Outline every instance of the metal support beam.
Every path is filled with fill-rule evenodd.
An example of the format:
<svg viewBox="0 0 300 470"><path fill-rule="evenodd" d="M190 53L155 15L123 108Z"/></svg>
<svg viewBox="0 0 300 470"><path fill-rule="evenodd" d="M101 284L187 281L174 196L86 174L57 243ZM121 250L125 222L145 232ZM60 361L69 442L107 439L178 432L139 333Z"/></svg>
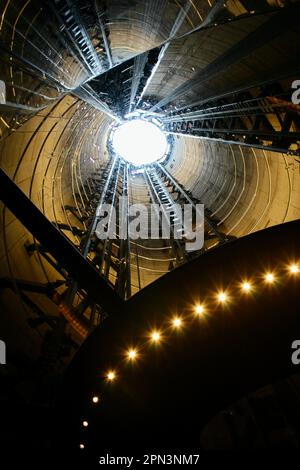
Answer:
<svg viewBox="0 0 300 470"><path fill-rule="evenodd" d="M267 149L274 151L299 155L300 151L299 145L300 137L300 119L298 114L300 107L291 103L290 98L290 80L285 86L285 91L282 83L278 82L252 89L239 93L235 93L219 99L213 99L193 108L188 107L185 111L177 112L162 119L169 133L181 134L198 138L207 138L229 143L233 142L241 145ZM274 89L278 89L281 93L274 94Z"/></svg>
<svg viewBox="0 0 300 470"><path fill-rule="evenodd" d="M85 231L75 226L62 223L56 223L54 220L53 224L57 226L60 230L70 231L76 236L82 237L85 233Z"/></svg>
<svg viewBox="0 0 300 470"><path fill-rule="evenodd" d="M99 219L99 215L101 211L101 208L105 200L109 186L110 186L113 176L116 165L117 159L114 159L113 161L107 177L105 183L103 190L101 194L100 200L97 207L93 218L88 230L87 238L82 251L84 258L86 258L89 252L89 250L91 243L91 239L96 229Z"/></svg>
<svg viewBox="0 0 300 470"><path fill-rule="evenodd" d="M97 75L101 70L101 63L92 43L90 36L84 26L84 23L75 2L71 0L55 0L52 6L53 11L66 33L70 39L72 46L73 44L86 69L91 75Z"/></svg>
<svg viewBox="0 0 300 470"><path fill-rule="evenodd" d="M102 17L98 2L99 1L95 0L95 7L101 32L103 39L105 50L109 64L110 67L113 67L113 61L110 47L107 36L105 30L104 23L103 25Z"/></svg>
<svg viewBox="0 0 300 470"><path fill-rule="evenodd" d="M151 74L148 79L146 83L139 99L138 104L144 96L152 80L155 75L158 68L170 44L170 42L176 35L182 25L191 6L191 2L186 0L184 7L180 9L180 11L176 18L167 42L163 45L161 49L156 63L152 70Z"/></svg>
<svg viewBox="0 0 300 470"><path fill-rule="evenodd" d="M123 306L123 302L120 298L110 287L107 283L92 266L70 242L44 215L21 190L6 174L1 168L0 171L0 198L8 208L18 219L59 263L66 269L71 277L77 281L82 288L90 295L93 300L104 308L108 313L120 310Z"/></svg>
<svg viewBox="0 0 300 470"><path fill-rule="evenodd" d="M101 259L100 273L104 273L105 278L108 279L109 275L109 271L111 262L111 256L112 242L109 238L105 238L103 248ZM118 183L121 167L121 161L118 159L114 159L114 163L118 163L114 176L111 181L113 184L106 202L112 206L110 207L116 207L116 197L118 190ZM109 233L112 216L112 212L110 212L107 227L107 233ZM100 211L100 206L99 209Z"/></svg>
<svg viewBox="0 0 300 470"><path fill-rule="evenodd" d="M132 77L133 75L131 86L130 95L130 99L128 112L129 114L132 110L135 102L137 93L143 73L147 62L148 56L148 52L146 52L135 57L134 62L133 72Z"/></svg>
<svg viewBox="0 0 300 470"><path fill-rule="evenodd" d="M162 165L158 163L159 168L169 180L180 194L187 200L187 202L193 206L196 211L196 206L194 202L183 189L171 175ZM210 228L218 239L222 242L226 242L226 237L217 229L216 224L213 223L207 215L205 215L205 221Z"/></svg>
<svg viewBox="0 0 300 470"><path fill-rule="evenodd" d="M44 258L65 280L68 276L66 270L62 268L59 264L50 254L40 243L34 243L30 244L25 242L24 246L29 256L30 256L35 252L36 252Z"/></svg>
<svg viewBox="0 0 300 470"><path fill-rule="evenodd" d="M52 293L53 293L54 289L66 283L64 282L66 281L60 280L54 282L44 283L34 282L26 280L20 279L14 279L5 277L0 279L0 289L10 288L16 286L21 290L37 293L44 294L51 297Z"/></svg>
<svg viewBox="0 0 300 470"><path fill-rule="evenodd" d="M149 111L154 111L159 108L163 108L168 104L177 100L191 91L192 89L197 90L202 84L207 82L218 74L223 73L230 67L249 56L251 54L255 54L257 50L284 34L298 24L298 16L299 10L297 7L284 9L271 15L266 16L267 20L255 29L249 32L250 33L223 53L196 74L195 77L181 85L170 94L151 107ZM295 63L293 68L297 69L297 64Z"/></svg>
<svg viewBox="0 0 300 470"><path fill-rule="evenodd" d="M131 251L130 236L128 227L128 223L127 225L127 243L126 264L126 299L130 298L131 294ZM127 197L127 214L129 214L129 207L130 203L129 198L129 165L126 165L124 170L126 179L126 184L124 190L125 194L123 195Z"/></svg>
<svg viewBox="0 0 300 470"><path fill-rule="evenodd" d="M129 202L129 172L128 168L129 164L125 163L122 170L122 190L123 204L126 200L126 205L122 205L118 204L119 214L122 213L122 216L127 218L126 225L126 238L120 236L120 226L118 235L119 243L119 256L118 275L116 283L117 288L119 293L121 297L126 299L130 298L131 294L131 259L130 250L131 252L130 236L128 226Z"/></svg>
<svg viewBox="0 0 300 470"><path fill-rule="evenodd" d="M187 255L183 247L180 239L175 237L175 232L179 232L182 234L184 231L184 226L180 221L176 222L176 212L175 203L153 166L150 170L145 169L144 174L145 180L148 186L151 199L154 203L159 205L162 213L162 216L167 224L170 224L171 246L178 265L186 261ZM159 219L159 214L157 214L157 215Z"/></svg>

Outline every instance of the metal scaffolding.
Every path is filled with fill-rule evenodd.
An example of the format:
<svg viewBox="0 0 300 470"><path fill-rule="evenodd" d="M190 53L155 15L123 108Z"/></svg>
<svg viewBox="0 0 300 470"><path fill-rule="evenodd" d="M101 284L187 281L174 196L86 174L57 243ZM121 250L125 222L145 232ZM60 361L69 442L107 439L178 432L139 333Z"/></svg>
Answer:
<svg viewBox="0 0 300 470"><path fill-rule="evenodd" d="M275 151L300 156L300 127L299 106L291 103L291 84L299 71L298 50L295 44L281 71L276 69L278 57L270 58L270 67L264 66L263 46L274 42L274 51L290 30L297 33L299 8L273 8L273 2L264 2L255 12L243 2L223 2L157 1L135 2L67 0L44 1L42 10L37 0L30 2L30 11L16 1L8 2L0 23L3 78L6 89L6 101L0 104L6 132L12 132L33 115L41 119L29 140L44 130L48 107L57 113L58 122L67 121L60 134L54 112L49 132L58 132L59 136L48 162L59 153L57 166L52 177L51 198L55 193L55 184L62 176L64 167L71 175L70 196L64 200L61 193L61 207L57 210L53 201L49 221L30 200L32 185L28 199L4 172L0 174L2 199L36 239L26 245L28 256L35 254L52 268L60 279L60 285L51 286L51 299L57 303L61 312L82 334L92 330L107 313L116 311L134 294L175 267L212 248L230 240L222 221L215 218L209 208L205 208L204 245L201 250L191 253L186 251L184 240L177 237L185 228L176 211L177 205L190 204L195 212L200 201L188 190L160 163L136 169L111 152L108 141L104 163L81 173L80 164L83 137L89 142L89 130L96 134L101 122L107 120L106 137L111 126L133 116L154 117L171 141L172 134ZM130 239L130 204L142 201L147 205L158 204L161 214L159 231L163 233L163 221L171 221L170 238L157 240ZM98 239L96 231L104 204L110 204L119 216L122 210L126 215L126 238L120 236L121 227L117 224L112 237ZM120 51L117 36L144 29L143 38L134 50L133 43L137 39L133 34L127 51ZM248 84L242 71L240 82L231 69L242 64L246 71L257 65L257 80ZM202 40L219 35L215 50L204 53L199 46ZM30 287L26 280L14 280L26 302L31 303L24 292ZM67 94L72 102L61 115L59 98ZM49 295L49 287L35 284L33 291ZM88 144L83 162L90 161L91 148ZM43 180L41 208L45 208L45 189ZM109 217L106 229L109 234L113 219ZM128 202L125 208L120 206L120 197ZM236 42L223 41L236 35ZM244 4L240 9L228 4ZM29 147L29 142L25 147L20 162ZM66 129L69 133L66 139L62 137ZM93 145L100 143L98 134ZM258 53L258 66L253 58ZM10 280L2 285L11 286Z"/></svg>
<svg viewBox="0 0 300 470"><path fill-rule="evenodd" d="M297 107L291 103L290 98L291 92L290 79L287 83L277 82L233 93L216 99L210 100L169 113L162 119L168 131L172 133L185 135L258 148L262 148L274 151L287 153L295 155L300 155L299 143L300 139L300 119Z"/></svg>

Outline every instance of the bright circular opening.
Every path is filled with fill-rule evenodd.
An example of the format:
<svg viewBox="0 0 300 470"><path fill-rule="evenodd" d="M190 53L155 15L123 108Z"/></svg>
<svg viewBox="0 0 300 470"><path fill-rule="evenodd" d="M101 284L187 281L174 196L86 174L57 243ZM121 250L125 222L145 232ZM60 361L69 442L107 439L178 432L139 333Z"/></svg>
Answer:
<svg viewBox="0 0 300 470"><path fill-rule="evenodd" d="M112 140L112 144L115 152L125 160L135 165L142 165L155 162L161 159L167 151L167 140L165 135L156 125L151 122L143 120L135 119L120 125L115 131Z"/></svg>

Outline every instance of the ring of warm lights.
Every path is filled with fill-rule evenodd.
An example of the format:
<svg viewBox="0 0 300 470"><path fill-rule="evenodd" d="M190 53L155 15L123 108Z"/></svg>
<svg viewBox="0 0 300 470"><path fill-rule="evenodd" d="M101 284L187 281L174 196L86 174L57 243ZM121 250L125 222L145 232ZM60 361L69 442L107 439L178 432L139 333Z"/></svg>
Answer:
<svg viewBox="0 0 300 470"><path fill-rule="evenodd" d="M188 322L188 318L183 318L183 316L175 316L170 320L165 328L158 329L154 329L148 333L149 340L145 345L141 345L138 347L132 347L125 351L125 358L127 362L133 362L139 358L139 353L149 342L157 345L165 340L165 334L170 328L173 330L181 330ZM263 275L258 277L257 282L262 281L264 285L275 285L279 278L279 270L267 271ZM213 302L224 305L231 302L230 301L233 296L233 289L231 289L231 293L227 290L222 290L216 293ZM245 295L250 295L255 289L255 284L253 279L248 281L248 279L238 283L238 291ZM193 306L193 317L203 318L208 311L208 309L204 301ZM284 273L294 278L300 274L300 264L294 262L285 266ZM116 369L111 369L102 376L108 382L114 382L117 378L119 374ZM98 396L93 396L92 401L94 404L99 402L100 400ZM78 447L83 450L86 446L81 442ZM88 423L85 419L82 423L83 427L87 427Z"/></svg>

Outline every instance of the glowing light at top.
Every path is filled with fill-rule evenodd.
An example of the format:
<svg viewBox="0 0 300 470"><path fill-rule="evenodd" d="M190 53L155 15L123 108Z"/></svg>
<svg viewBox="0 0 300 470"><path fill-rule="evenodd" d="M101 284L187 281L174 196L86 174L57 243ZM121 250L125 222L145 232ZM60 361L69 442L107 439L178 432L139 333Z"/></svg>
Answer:
<svg viewBox="0 0 300 470"><path fill-rule="evenodd" d="M135 119L121 124L115 131L112 140L113 149L118 155L128 162L137 166L154 163L162 158L165 154L168 146L166 136L160 129L160 128L151 122L139 119Z"/></svg>

